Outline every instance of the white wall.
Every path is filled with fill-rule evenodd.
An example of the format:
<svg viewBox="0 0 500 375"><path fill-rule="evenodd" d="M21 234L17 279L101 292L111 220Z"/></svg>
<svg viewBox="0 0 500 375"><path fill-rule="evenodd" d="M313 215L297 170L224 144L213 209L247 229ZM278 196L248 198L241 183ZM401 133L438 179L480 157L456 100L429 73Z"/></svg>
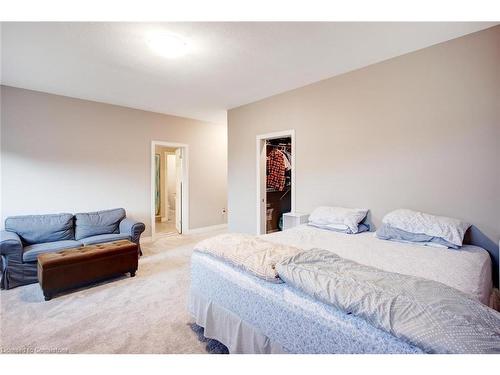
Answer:
<svg viewBox="0 0 500 375"><path fill-rule="evenodd" d="M365 207L371 210L371 222L378 226L384 214L396 208L405 207L464 219L472 223L485 235L490 247L498 247L500 231L500 26L431 47L228 111L229 156L228 160L229 206L229 230L254 233L256 228L256 135L290 129L296 131L296 211L309 212L321 204L351 207Z"/></svg>
<svg viewBox="0 0 500 375"><path fill-rule="evenodd" d="M220 212L227 204L226 178L227 174L227 126L111 105L3 86L1 92L1 176L2 226L5 217L12 215L63 212L80 212L124 206L130 216L142 221L148 226L146 236L150 234L150 200L151 140L189 144L190 201L189 216L191 229L225 223L225 218Z"/></svg>

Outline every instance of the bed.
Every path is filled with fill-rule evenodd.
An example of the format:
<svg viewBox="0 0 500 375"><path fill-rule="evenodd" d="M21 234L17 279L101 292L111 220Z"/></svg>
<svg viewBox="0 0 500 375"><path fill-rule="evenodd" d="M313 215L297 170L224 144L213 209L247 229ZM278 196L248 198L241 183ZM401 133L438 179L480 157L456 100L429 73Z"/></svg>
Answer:
<svg viewBox="0 0 500 375"><path fill-rule="evenodd" d="M261 279L235 266L208 254L194 252L192 258L192 277L189 302L189 310L197 324L205 328L205 336L215 339L226 345L231 353L423 353L422 349L373 326L360 317L345 313L331 305L322 302L285 283L272 283ZM492 289L491 260L488 252L476 246L465 245L459 250L453 250L386 241L375 238L372 232L349 235L312 227L306 224L288 230L263 236L266 240L281 244L287 244L306 250L317 248L328 250L344 258L383 270L434 280L459 290L486 305Z"/></svg>

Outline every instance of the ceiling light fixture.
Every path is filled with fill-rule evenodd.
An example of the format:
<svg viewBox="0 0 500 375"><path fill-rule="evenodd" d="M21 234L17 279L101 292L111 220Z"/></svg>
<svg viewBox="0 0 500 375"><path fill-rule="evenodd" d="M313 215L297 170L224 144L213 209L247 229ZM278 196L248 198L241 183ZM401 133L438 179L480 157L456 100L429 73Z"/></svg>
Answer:
<svg viewBox="0 0 500 375"><path fill-rule="evenodd" d="M157 54L164 57L169 58L174 58L182 56L187 53L188 46L185 40L176 35L168 33L161 33L151 36L147 41L147 43L152 50Z"/></svg>

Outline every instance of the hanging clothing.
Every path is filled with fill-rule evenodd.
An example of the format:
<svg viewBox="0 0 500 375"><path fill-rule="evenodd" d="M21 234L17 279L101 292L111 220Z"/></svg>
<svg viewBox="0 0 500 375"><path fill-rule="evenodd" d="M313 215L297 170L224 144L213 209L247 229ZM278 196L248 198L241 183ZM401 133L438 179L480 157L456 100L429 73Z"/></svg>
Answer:
<svg viewBox="0 0 500 375"><path fill-rule="evenodd" d="M276 189L274 190L283 191L285 186L285 172L286 170L285 157L283 153L276 149L273 149L267 157L267 188Z"/></svg>
<svg viewBox="0 0 500 375"><path fill-rule="evenodd" d="M285 165L285 167L287 171L291 170L291 158L290 154L286 151L281 151L285 157L284 159Z"/></svg>

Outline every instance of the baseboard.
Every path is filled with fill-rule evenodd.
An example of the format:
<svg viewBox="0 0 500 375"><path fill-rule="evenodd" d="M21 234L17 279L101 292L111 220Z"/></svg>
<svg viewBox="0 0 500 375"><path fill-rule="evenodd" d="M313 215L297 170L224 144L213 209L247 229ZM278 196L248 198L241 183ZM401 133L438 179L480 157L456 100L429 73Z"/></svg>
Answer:
<svg viewBox="0 0 500 375"><path fill-rule="evenodd" d="M226 229L228 225L226 224L218 224L220 225L215 225L197 228L191 229L188 232L188 234L195 234L208 232L218 230Z"/></svg>
<svg viewBox="0 0 500 375"><path fill-rule="evenodd" d="M218 224L220 225L215 225L197 228L192 229L188 230L186 234L197 234L204 233L217 230L222 230L227 228L228 224ZM152 236L142 236L140 239L140 243L147 243L152 242ZM155 238L157 238L161 237L161 235L156 235Z"/></svg>

